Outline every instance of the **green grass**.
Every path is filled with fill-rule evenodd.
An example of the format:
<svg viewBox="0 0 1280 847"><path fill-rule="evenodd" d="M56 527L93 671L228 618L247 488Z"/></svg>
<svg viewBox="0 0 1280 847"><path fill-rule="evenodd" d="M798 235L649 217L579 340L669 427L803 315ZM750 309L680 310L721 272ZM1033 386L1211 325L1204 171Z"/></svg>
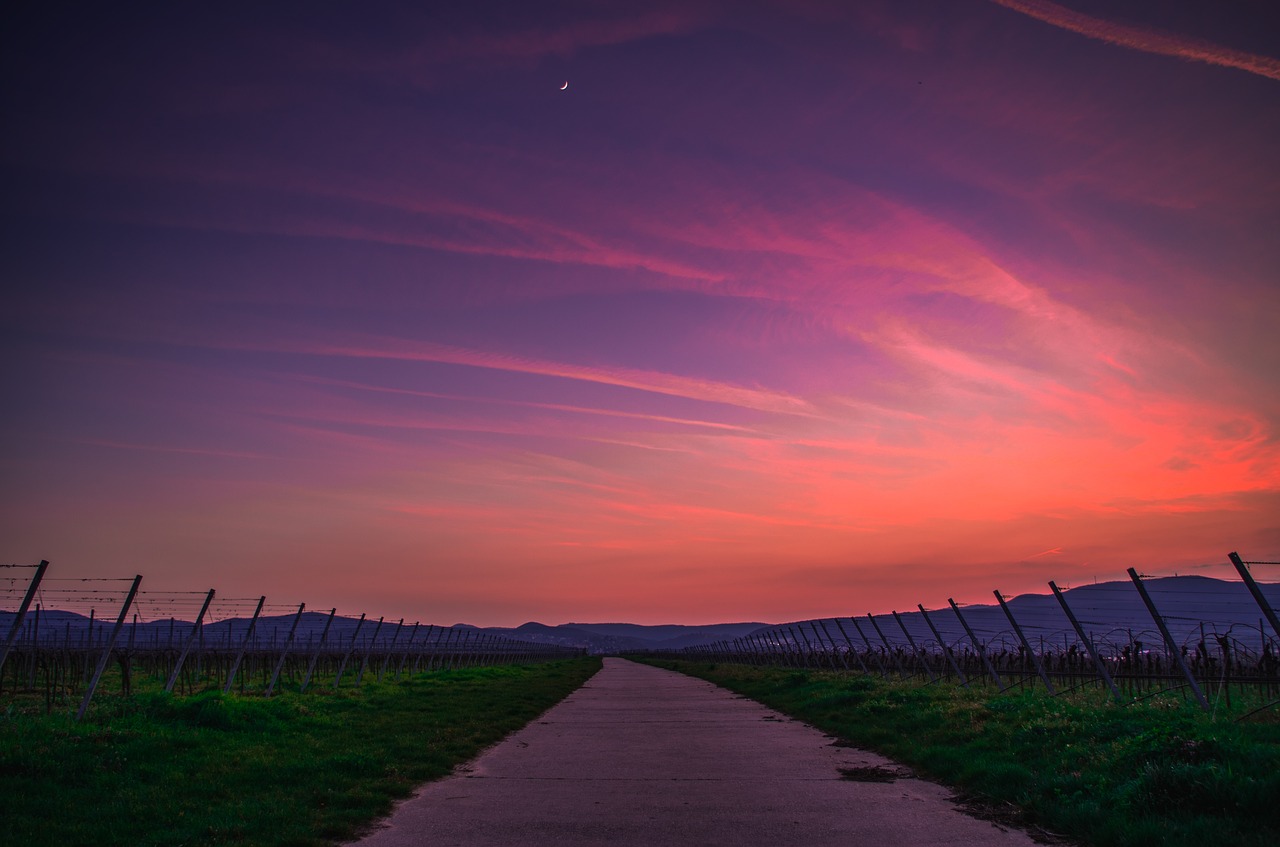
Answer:
<svg viewBox="0 0 1280 847"><path fill-rule="evenodd" d="M424 781L438 778L546 710L578 687L599 667L599 659L577 659L541 665L459 669L366 685L362 691L288 693L269 699L208 693L182 698L153 693L104 699L83 723L74 723L68 714L38 715L0 712L0 832L7 843L30 845L320 845L352 837Z"/></svg>
<svg viewBox="0 0 1280 847"><path fill-rule="evenodd" d="M1037 692L1003 694L818 671L689 662L651 661L656 665L700 677L770 706L847 741L883 753L988 804L1013 804L1022 809L1021 820L1099 847L1202 847L1209 844L1258 847L1280 844L1280 721L1274 712L1240 724L1219 713L1213 718L1176 696L1123 706L1104 701L1097 692L1053 698Z"/></svg>

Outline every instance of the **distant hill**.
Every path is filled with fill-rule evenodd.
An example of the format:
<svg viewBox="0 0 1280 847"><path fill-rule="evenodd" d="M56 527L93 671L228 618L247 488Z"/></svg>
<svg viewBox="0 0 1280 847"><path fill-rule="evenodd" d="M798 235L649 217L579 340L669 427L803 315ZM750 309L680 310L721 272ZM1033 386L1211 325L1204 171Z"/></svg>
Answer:
<svg viewBox="0 0 1280 847"><path fill-rule="evenodd" d="M595 654L644 650L675 649L739 637L769 626L760 622L717 624L697 626L672 624L651 626L625 623L570 623L554 626L531 622L515 628L488 628L487 631L537 642L584 648Z"/></svg>
<svg viewBox="0 0 1280 847"><path fill-rule="evenodd" d="M335 617L329 629L329 643L350 643L358 628L362 646L376 634L378 645L436 642L455 643L479 631L532 642L582 648L594 653L678 649L738 638L759 632L794 632L799 638L846 638L861 647L863 635L878 643L879 636L863 613L856 626L848 617L826 618L826 635L813 635L810 621L776 625L754 622L695 625L642 625L626 623L569 623L552 626L533 621L514 628L422 625L368 619L361 625L355 617ZM1259 628L1263 615L1243 584L1197 576L1146 579L1144 584L1180 645L1198 641L1202 626L1206 636L1228 633L1245 643L1260 643ZM1096 639L1119 643L1131 639L1154 645L1161 638L1133 583L1126 580L1080 586L1063 592L1082 626ZM1072 637L1069 623L1052 594L1023 594L1006 601L1030 640L1052 646ZM127 625L121 635L121 645L162 646L180 642L190 630L190 623L165 619ZM1016 636L994 599L992 603L961 607L967 621L982 640L1012 645ZM88 618L75 612L42 609L39 624L41 641L81 643L88 628ZM247 617L205 622L203 637L206 644L239 644L249 624ZM294 622L295 614L260 617L255 631L262 642L282 644ZM296 644L317 644L329 618L327 612L307 611L298 623ZM949 644L963 638L963 629L950 607L930 611L931 620ZM921 643L934 640L921 614L905 600L900 613L903 626ZM876 619L887 641L906 645L902 630L890 615L877 614ZM1280 584L1261 586L1272 608L1280 607ZM94 630L98 640L106 636L115 620L95 619ZM0 611L0 637L6 636L13 619L13 611ZM32 613L24 624L24 639L36 623Z"/></svg>
<svg viewBox="0 0 1280 847"><path fill-rule="evenodd" d="M1210 640L1215 633L1230 636L1251 649L1260 649L1262 632L1275 636L1244 584L1198 576L1178 576L1144 580L1144 585L1178 645L1194 645L1203 635ZM1150 648L1159 646L1163 638L1133 583L1126 580L1085 585L1064 591L1065 599L1087 633L1096 641L1117 644L1139 641ZM1052 646L1075 640L1070 624L1053 594L1024 594L1005 601L1030 642ZM1015 647L1017 635L994 599L992 603L961 606L963 616L980 640ZM879 645L879 635L863 614L855 625L847 618L825 619L828 633L839 642L846 636L861 648L863 635ZM929 618L948 644L963 640L964 628L949 606L929 611ZM901 623L914 639L922 643L936 641L922 615L906 604L900 612ZM894 646L908 644L901 628L891 615L875 616L886 639ZM808 620L774 628L802 639L823 640L826 634L811 635ZM1280 608L1280 584L1260 585L1271 608Z"/></svg>

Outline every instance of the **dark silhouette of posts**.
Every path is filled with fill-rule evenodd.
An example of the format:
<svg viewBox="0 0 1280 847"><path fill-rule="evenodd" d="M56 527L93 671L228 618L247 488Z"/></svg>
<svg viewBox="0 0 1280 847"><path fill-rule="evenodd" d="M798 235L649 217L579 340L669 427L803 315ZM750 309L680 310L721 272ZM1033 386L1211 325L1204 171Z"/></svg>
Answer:
<svg viewBox="0 0 1280 847"><path fill-rule="evenodd" d="M884 645L886 651L893 660L895 665L898 669L902 678L906 679L908 674L899 657L893 650L890 644L872 614L868 612L868 617L877 634Z"/></svg>
<svg viewBox="0 0 1280 847"><path fill-rule="evenodd" d="M860 626L857 619L851 616L850 619L866 647L868 654L878 667L882 678L887 678L888 675L886 667L874 650L869 640Z"/></svg>
<svg viewBox="0 0 1280 847"><path fill-rule="evenodd" d="M164 692L171 693L185 661L199 634L203 619L215 594L215 589L209 589L200 611L193 625L193 629L189 635L164 687ZM171 632L172 630L172 617L171 619Z"/></svg>
<svg viewBox="0 0 1280 847"><path fill-rule="evenodd" d="M849 652L853 654L863 673L869 675L870 672L868 667L861 656L854 647L842 625L839 618L833 618L836 625L845 641L848 648Z"/></svg>
<svg viewBox="0 0 1280 847"><path fill-rule="evenodd" d="M28 587L23 600L14 618L7 638L0 654L0 671L2 671L6 659L20 631L26 615L39 588L41 582L49 564L47 560L42 560L36 567L36 571ZM89 627L92 631L92 623Z"/></svg>
<svg viewBox="0 0 1280 847"><path fill-rule="evenodd" d="M76 716L76 722L82 719L109 660L117 639L127 619L129 610L135 598L142 580L142 575L136 575L129 590L114 627L87 688Z"/></svg>
<svg viewBox="0 0 1280 847"><path fill-rule="evenodd" d="M1244 563L1236 552L1230 552L1229 558L1276 634L1280 638L1280 622L1277 618L1276 612L1269 604Z"/></svg>
<svg viewBox="0 0 1280 847"><path fill-rule="evenodd" d="M1003 691L1004 686L1000 677L986 653L984 645L979 642L974 632L962 614L958 606L952 598L948 598L948 602L969 638L984 665L997 685L998 690Z"/></svg>
<svg viewBox="0 0 1280 847"><path fill-rule="evenodd" d="M1026 652L1030 657L1039 676L1043 682L1050 696L1056 696L1056 692L1045 671L1039 657L1033 650L1023 631L1011 612L1001 593L998 589L993 592L1002 610L1012 626Z"/></svg>
<svg viewBox="0 0 1280 847"><path fill-rule="evenodd" d="M326 641L329 630L336 614L336 607L331 610L327 619L320 638L315 650L314 650L307 670L303 680L300 686L299 693L304 693L311 679Z"/></svg>
<svg viewBox="0 0 1280 847"><path fill-rule="evenodd" d="M922 604L918 604L918 608L921 613L923 618L938 642L952 668L956 672L962 686L968 688L968 680L966 676L956 660L950 648L943 639L940 633L930 618L927 611Z"/></svg>
<svg viewBox="0 0 1280 847"><path fill-rule="evenodd" d="M223 689L224 694L230 692L236 675L243 660L246 652L256 630L256 626L265 601L265 596L261 596L258 602L237 655L228 673L227 679ZM230 625L228 625L228 647L231 632Z"/></svg>
<svg viewBox="0 0 1280 847"><path fill-rule="evenodd" d="M360 688L362 685L363 676L368 665L369 659L377 640L377 638L384 621L384 616L380 616L372 637L365 651L357 677L356 687Z"/></svg>
<svg viewBox="0 0 1280 847"><path fill-rule="evenodd" d="M276 665L265 692L265 696L271 696L290 649L296 633L297 628L305 608L305 603L300 603L299 608L296 614Z"/></svg>
<svg viewBox="0 0 1280 847"><path fill-rule="evenodd" d="M358 637L366 618L366 613L361 613L359 620L352 636L349 648L345 653L340 663L334 680L333 689L337 690L341 679L350 658L354 653Z"/></svg>
<svg viewBox="0 0 1280 847"><path fill-rule="evenodd" d="M818 621L823 632L830 644L834 655L838 657L845 670L849 670L847 659L844 655L839 653L838 646L834 639L831 635L824 619Z"/></svg>
<svg viewBox="0 0 1280 847"><path fill-rule="evenodd" d="M892 614L899 626L915 654L923 666L928 676L931 683L936 682L937 678L933 672L925 656L906 627L899 614L894 610Z"/></svg>
<svg viewBox="0 0 1280 847"><path fill-rule="evenodd" d="M401 618L396 627L382 665L377 674L376 680L380 681L385 673L391 660L398 637L403 627L404 618Z"/></svg>
<svg viewBox="0 0 1280 847"><path fill-rule="evenodd" d="M1182 671L1198 702L1204 710L1209 711L1210 706L1195 679L1190 669L1186 664L1163 618L1156 608L1135 569L1130 567L1127 572L1138 591L1151 616L1159 629L1172 658Z"/></svg>
<svg viewBox="0 0 1280 847"><path fill-rule="evenodd" d="M1108 671L1091 638L1087 636L1059 588L1054 581L1049 581L1049 585L1077 635L1085 646L1101 677L1105 682L1117 702L1122 702L1122 696Z"/></svg>

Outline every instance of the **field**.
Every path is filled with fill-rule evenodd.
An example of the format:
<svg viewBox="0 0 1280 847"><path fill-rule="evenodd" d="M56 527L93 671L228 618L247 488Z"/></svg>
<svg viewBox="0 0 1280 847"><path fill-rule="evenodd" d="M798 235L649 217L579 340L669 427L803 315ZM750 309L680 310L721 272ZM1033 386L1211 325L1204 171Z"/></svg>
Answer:
<svg viewBox="0 0 1280 847"><path fill-rule="evenodd" d="M581 685L599 666L599 660L583 658L535 665L460 668L366 683L362 690L284 692L270 699L209 692L177 698L155 691L139 691L128 697L101 694L85 721L77 723L65 710L48 715L19 710L14 703L0 715L0 814L7 842L26 845L320 845L351 837L423 781L438 778L538 715Z"/></svg>
<svg viewBox="0 0 1280 847"><path fill-rule="evenodd" d="M826 671L654 659L649 663L701 677L811 724L848 743L876 750L956 789L975 812L1102 847L1201 847L1208 844L1262 847L1280 843L1280 720L1273 709L1238 722L1244 708L1221 705L1210 715L1175 694L1120 706L1092 694L1051 698L1038 690L999 694L992 689L962 689Z"/></svg>

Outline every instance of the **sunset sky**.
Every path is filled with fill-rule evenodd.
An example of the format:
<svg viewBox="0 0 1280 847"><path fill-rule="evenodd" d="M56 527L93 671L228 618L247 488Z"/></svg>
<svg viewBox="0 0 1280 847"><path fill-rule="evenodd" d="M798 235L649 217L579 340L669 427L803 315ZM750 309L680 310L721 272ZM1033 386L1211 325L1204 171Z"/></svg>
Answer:
<svg viewBox="0 0 1280 847"><path fill-rule="evenodd" d="M143 576L151 590L201 589L444 623L777 621L974 600L1143 571L1164 574L1227 558L1280 559L1280 50L1263 1L682 2L271 4L31 4L5 20L3 55L3 414L0 460L0 562L53 561L50 576Z"/></svg>

